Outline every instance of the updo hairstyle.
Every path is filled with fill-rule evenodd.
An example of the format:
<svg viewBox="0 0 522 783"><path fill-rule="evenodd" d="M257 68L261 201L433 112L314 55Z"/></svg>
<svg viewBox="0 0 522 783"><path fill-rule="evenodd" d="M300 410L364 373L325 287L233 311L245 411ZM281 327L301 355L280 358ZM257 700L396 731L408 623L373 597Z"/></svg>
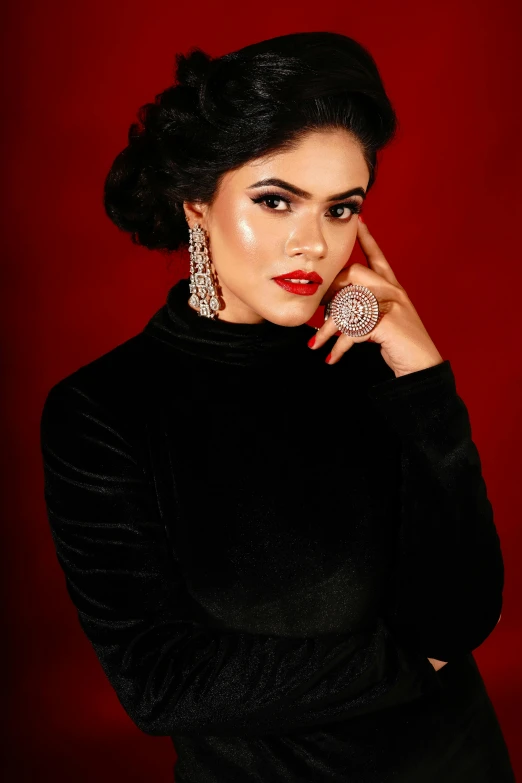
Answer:
<svg viewBox="0 0 522 783"><path fill-rule="evenodd" d="M307 131L328 128L345 128L359 142L370 173L368 190L376 179L377 153L395 137L397 119L372 56L361 44L341 34L330 32L304 32L274 37L213 59L195 46L186 54L176 54L175 82L138 110L138 121L131 124L128 134L128 145L117 155L106 178L104 189L104 204L107 215L122 230L130 233L132 241L147 248L170 252L188 245L189 235L183 207L183 201L198 201L211 205L223 174L261 156L293 148Z"/></svg>

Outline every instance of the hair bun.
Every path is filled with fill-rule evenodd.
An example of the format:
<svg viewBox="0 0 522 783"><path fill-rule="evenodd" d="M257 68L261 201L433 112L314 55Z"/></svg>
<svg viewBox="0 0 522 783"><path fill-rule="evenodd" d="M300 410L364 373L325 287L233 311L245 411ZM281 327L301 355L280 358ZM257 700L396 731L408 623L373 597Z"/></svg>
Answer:
<svg viewBox="0 0 522 783"><path fill-rule="evenodd" d="M185 55L179 52L175 57L176 65L175 72L178 84L198 89L202 83L206 82L211 68L212 58L206 53L198 47L194 47Z"/></svg>

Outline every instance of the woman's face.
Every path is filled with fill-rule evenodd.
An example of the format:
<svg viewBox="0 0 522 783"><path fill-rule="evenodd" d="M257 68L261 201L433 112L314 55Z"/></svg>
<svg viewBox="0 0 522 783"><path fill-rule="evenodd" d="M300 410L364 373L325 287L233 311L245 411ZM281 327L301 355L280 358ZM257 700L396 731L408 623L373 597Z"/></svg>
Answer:
<svg viewBox="0 0 522 783"><path fill-rule="evenodd" d="M184 202L186 216L191 228L197 222L208 232L209 254L217 279L217 287L225 306L216 316L222 321L257 323L266 320L285 326L300 326L312 317L335 277L348 262L357 237L357 214L351 210L362 205L369 179L369 171L358 143L344 129L308 132L296 148L256 159L223 175L213 205ZM276 276L299 277L296 271L317 273L323 280L318 286L310 286L311 296L286 290L273 280ZM280 183L271 185L255 184L267 179L278 179Z"/></svg>

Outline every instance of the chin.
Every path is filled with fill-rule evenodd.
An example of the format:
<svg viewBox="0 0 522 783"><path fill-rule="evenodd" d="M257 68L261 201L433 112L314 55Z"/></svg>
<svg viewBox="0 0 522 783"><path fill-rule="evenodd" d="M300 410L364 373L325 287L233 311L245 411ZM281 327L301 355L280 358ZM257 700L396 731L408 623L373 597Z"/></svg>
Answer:
<svg viewBox="0 0 522 783"><path fill-rule="evenodd" d="M296 327L308 322L312 317L318 308L318 304L307 303L291 308L287 308L284 311L278 310L263 313L262 317L270 321L275 324L288 327Z"/></svg>

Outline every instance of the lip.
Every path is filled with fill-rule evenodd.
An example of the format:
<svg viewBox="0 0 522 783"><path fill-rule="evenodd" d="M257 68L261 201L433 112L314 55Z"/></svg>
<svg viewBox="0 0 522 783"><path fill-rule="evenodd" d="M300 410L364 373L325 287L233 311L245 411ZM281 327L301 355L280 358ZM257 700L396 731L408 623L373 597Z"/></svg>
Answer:
<svg viewBox="0 0 522 783"><path fill-rule="evenodd" d="M273 278L275 280L281 280L285 278L302 279L306 279L311 281L315 283L321 284L323 281L322 277L315 272L305 272L302 270L295 270Z"/></svg>
<svg viewBox="0 0 522 783"><path fill-rule="evenodd" d="M303 296L311 296L315 294L319 287L319 283L315 282L301 284L299 283L293 283L281 278L273 278L274 282L287 291L291 293Z"/></svg>

